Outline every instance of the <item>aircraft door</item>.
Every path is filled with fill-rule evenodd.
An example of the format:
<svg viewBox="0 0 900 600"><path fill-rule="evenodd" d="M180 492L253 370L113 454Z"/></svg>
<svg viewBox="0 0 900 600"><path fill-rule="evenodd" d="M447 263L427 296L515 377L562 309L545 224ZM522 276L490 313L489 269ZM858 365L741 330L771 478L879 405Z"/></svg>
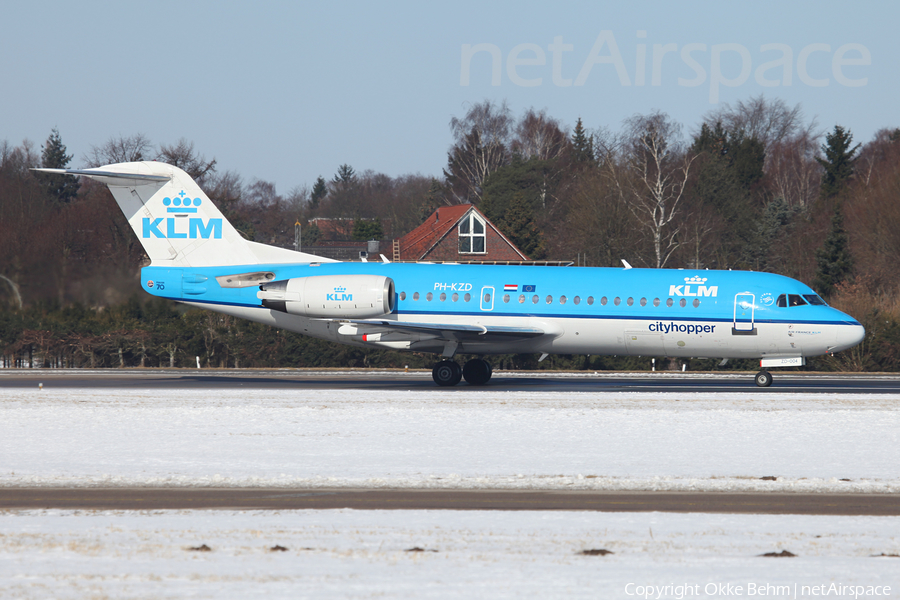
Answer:
<svg viewBox="0 0 900 600"><path fill-rule="evenodd" d="M736 294L734 304L734 322L732 332L735 335L754 335L756 331L754 322L755 296L749 292Z"/></svg>
<svg viewBox="0 0 900 600"><path fill-rule="evenodd" d="M481 291L481 311L490 311L493 309L494 299L494 287L488 286L484 286Z"/></svg>

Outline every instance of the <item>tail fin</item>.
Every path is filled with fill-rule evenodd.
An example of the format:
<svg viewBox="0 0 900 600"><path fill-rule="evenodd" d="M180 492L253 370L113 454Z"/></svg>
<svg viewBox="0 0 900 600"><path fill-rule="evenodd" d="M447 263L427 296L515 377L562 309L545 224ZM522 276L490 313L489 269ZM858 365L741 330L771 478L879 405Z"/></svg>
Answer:
<svg viewBox="0 0 900 600"><path fill-rule="evenodd" d="M89 177L107 185L154 265L187 266L213 266L278 263L324 262L328 260L316 256L248 241L232 226L189 175L179 168L159 162L136 162L114 164L92 169L79 170L57 169L34 169L40 171Z"/></svg>

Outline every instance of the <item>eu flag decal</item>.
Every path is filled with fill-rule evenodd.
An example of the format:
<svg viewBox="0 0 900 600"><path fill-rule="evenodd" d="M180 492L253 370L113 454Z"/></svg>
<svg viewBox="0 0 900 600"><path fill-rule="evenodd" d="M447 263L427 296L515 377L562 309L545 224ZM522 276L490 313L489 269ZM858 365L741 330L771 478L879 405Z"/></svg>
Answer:
<svg viewBox="0 0 900 600"><path fill-rule="evenodd" d="M523 285L522 287L522 291L527 293L530 292L532 293L536 291L536 286L534 285Z"/></svg>

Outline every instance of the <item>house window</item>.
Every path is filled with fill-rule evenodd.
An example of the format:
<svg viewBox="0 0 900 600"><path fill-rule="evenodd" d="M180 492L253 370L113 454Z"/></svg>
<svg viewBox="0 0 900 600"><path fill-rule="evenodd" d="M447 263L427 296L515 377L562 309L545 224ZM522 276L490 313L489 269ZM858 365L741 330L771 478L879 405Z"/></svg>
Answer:
<svg viewBox="0 0 900 600"><path fill-rule="evenodd" d="M485 230L485 222L472 211L460 222L459 229L459 253L486 253Z"/></svg>

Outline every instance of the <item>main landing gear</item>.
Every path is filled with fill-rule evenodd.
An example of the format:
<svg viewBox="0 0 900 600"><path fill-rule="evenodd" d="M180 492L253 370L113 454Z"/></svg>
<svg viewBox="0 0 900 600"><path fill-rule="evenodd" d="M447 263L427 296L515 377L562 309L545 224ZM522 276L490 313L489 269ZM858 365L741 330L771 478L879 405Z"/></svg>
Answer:
<svg viewBox="0 0 900 600"><path fill-rule="evenodd" d="M492 375L492 368L489 362L482 359L474 359L469 361L461 368L455 361L449 360L444 360L436 364L431 372L436 385L447 387L454 386L464 378L469 385L484 385L489 381Z"/></svg>
<svg viewBox="0 0 900 600"><path fill-rule="evenodd" d="M762 387L767 387L772 384L773 378L770 372L764 369L755 375L755 382L757 386Z"/></svg>

